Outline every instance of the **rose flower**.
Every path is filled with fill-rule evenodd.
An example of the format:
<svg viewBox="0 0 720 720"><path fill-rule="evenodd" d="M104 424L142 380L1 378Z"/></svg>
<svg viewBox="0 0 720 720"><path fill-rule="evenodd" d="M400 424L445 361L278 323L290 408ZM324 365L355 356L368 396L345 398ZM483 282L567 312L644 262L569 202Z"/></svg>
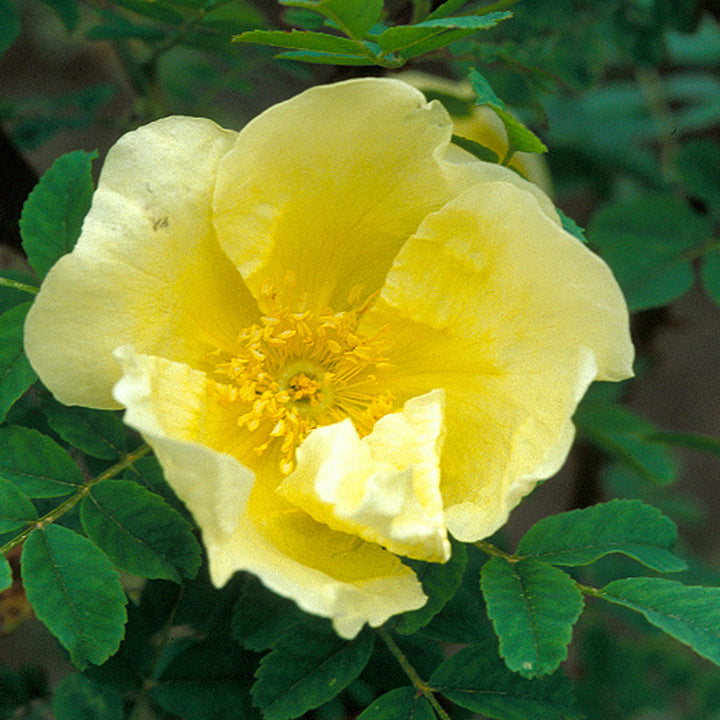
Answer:
<svg viewBox="0 0 720 720"><path fill-rule="evenodd" d="M607 266L562 228L554 207L542 192L510 169L480 161L449 143L453 126L445 109L405 83L389 79L361 79L315 88L268 109L237 134L201 118L169 117L126 134L109 152L77 246L48 273L26 323L26 352L42 380L61 402L99 408L125 408L125 421L151 444L169 482L201 527L213 582L220 587L238 570L246 570L311 613L331 618L339 635L352 638L366 622L373 626L427 602L419 580L399 556L443 563L450 555L449 533L463 542L485 538L503 525L521 498L563 464L573 437L572 413L594 379L617 380L631 375L632 352L625 302Z"/></svg>

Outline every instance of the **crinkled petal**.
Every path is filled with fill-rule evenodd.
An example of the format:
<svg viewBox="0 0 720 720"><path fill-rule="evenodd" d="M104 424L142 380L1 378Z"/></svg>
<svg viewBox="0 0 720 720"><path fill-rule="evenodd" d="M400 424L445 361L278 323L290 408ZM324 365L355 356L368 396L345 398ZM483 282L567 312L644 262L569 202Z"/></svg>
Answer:
<svg viewBox="0 0 720 720"><path fill-rule="evenodd" d="M449 559L451 550L447 537L440 485L440 454L444 430L444 391L438 390L408 401L400 413L391 413L378 420L371 434L361 440L350 419L314 430L297 450L297 467L280 485L278 491L293 504L333 529L355 534L364 539L381 545L396 554L428 561L443 562Z"/></svg>
<svg viewBox="0 0 720 720"><path fill-rule="evenodd" d="M258 298L266 282L279 292L288 268L295 274L297 295L307 295L309 308L344 308L351 289L360 284L368 294L379 288L397 252L428 212L434 211L471 184L501 176L511 182L525 182L509 169L481 162L449 144L453 126L445 109L437 102L426 103L424 95L405 83L388 79L364 78L311 89L260 114L240 132L237 142L220 165L214 208L219 241Z"/></svg>
<svg viewBox="0 0 720 720"><path fill-rule="evenodd" d="M26 349L34 369L61 402L104 408L117 407L110 394L121 373L111 353L119 346L130 342L140 351L198 365L208 350L228 347L240 329L257 317L257 307L237 271L218 247L210 218L211 201L218 161L232 144L237 133L224 130L209 120L171 116L124 135L109 152L76 248L50 269L26 322Z"/></svg>
<svg viewBox="0 0 720 720"><path fill-rule="evenodd" d="M126 409L125 422L139 431L152 447L164 469L166 480L198 521L208 553L211 577L215 584L221 586L239 569L257 574L271 590L295 600L305 611L331 618L338 633L344 637L354 637L366 622L377 627L396 614L423 606L427 599L415 574L395 556L376 545L317 523L306 513L290 506L275 490L278 480L275 461L271 458L254 473L236 457L215 447L235 448L238 455L248 452L247 440L232 443L223 435L231 431L226 410L218 406L205 374L182 364L138 354L126 346L116 353L125 371L115 388L115 397Z"/></svg>
<svg viewBox="0 0 720 720"><path fill-rule="evenodd" d="M468 542L489 535L505 522L511 509L536 483L557 471L566 456L573 434L571 415L592 379L616 380L631 376L633 356L626 305L611 272L600 259L549 219L539 208L533 196L505 183L493 183L472 188L426 219L398 255L377 303L364 317L360 329L366 333L384 332L392 367L378 372L378 382L392 389L401 400L443 387L447 394L447 434L442 460L442 487L448 527L457 538Z"/></svg>

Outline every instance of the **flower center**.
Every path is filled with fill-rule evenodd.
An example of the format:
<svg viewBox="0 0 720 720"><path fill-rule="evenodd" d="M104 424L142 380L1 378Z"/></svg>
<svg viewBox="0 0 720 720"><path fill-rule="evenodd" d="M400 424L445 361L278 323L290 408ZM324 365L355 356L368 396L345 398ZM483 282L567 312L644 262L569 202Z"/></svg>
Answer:
<svg viewBox="0 0 720 720"><path fill-rule="evenodd" d="M390 392L378 390L375 370L389 364L380 349L378 337L366 338L356 333L358 321L371 302L358 303L359 287L350 294L348 311L334 312L329 308L317 314L305 309L303 301L278 307L277 294L269 288L263 293L273 311L239 334L236 352L231 356L214 353L211 375L222 400L237 406L237 425L257 435L261 442L253 448L259 456L272 445L279 448L281 473L287 474L293 469L296 448L314 428L350 418L361 436L368 434L378 419L392 410L394 398Z"/></svg>

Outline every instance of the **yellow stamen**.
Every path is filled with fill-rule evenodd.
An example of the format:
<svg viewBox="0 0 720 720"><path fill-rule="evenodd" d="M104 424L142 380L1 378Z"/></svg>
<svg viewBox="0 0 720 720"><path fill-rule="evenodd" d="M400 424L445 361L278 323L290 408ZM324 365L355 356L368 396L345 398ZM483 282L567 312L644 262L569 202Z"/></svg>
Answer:
<svg viewBox="0 0 720 720"><path fill-rule="evenodd" d="M361 435L367 435L380 417L392 411L394 399L391 393L377 389L375 371L389 363L382 354L378 337L364 338L356 332L359 320L375 297L371 296L360 303L362 287L353 288L349 297L349 309L337 313L328 308L317 314L305 309L305 298L280 305L280 293L267 281L261 288L265 307L272 310L259 323L243 330L237 340L237 351L230 356L215 352L208 355L215 387L223 401L238 406L237 425L247 431L267 433L254 450L259 456L276 442L280 452L280 468L283 475L291 472L294 466L295 449L313 429L350 417ZM289 271L285 279L284 297L293 297L295 278Z"/></svg>

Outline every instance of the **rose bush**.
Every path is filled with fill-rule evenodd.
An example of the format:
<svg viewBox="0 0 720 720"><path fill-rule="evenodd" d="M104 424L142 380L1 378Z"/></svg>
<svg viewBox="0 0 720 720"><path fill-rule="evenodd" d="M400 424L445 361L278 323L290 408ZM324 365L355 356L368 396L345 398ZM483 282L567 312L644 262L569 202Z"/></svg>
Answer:
<svg viewBox="0 0 720 720"><path fill-rule="evenodd" d="M501 526L520 499L562 465L573 437L572 413L590 382L630 376L632 359L626 305L607 266L564 230L548 197L513 171L478 160L449 143L453 125L445 109L405 83L389 79L361 79L312 89L267 110L237 134L201 118L169 117L128 133L109 152L77 246L48 273L26 323L26 351L40 377L62 403L125 409L125 419L153 448L171 485L195 517L204 537L213 581L222 586L236 570L248 570L310 612L331 618L338 633L347 637L427 601L418 580L399 555L442 563L450 556L448 533L465 542L485 538Z"/></svg>

